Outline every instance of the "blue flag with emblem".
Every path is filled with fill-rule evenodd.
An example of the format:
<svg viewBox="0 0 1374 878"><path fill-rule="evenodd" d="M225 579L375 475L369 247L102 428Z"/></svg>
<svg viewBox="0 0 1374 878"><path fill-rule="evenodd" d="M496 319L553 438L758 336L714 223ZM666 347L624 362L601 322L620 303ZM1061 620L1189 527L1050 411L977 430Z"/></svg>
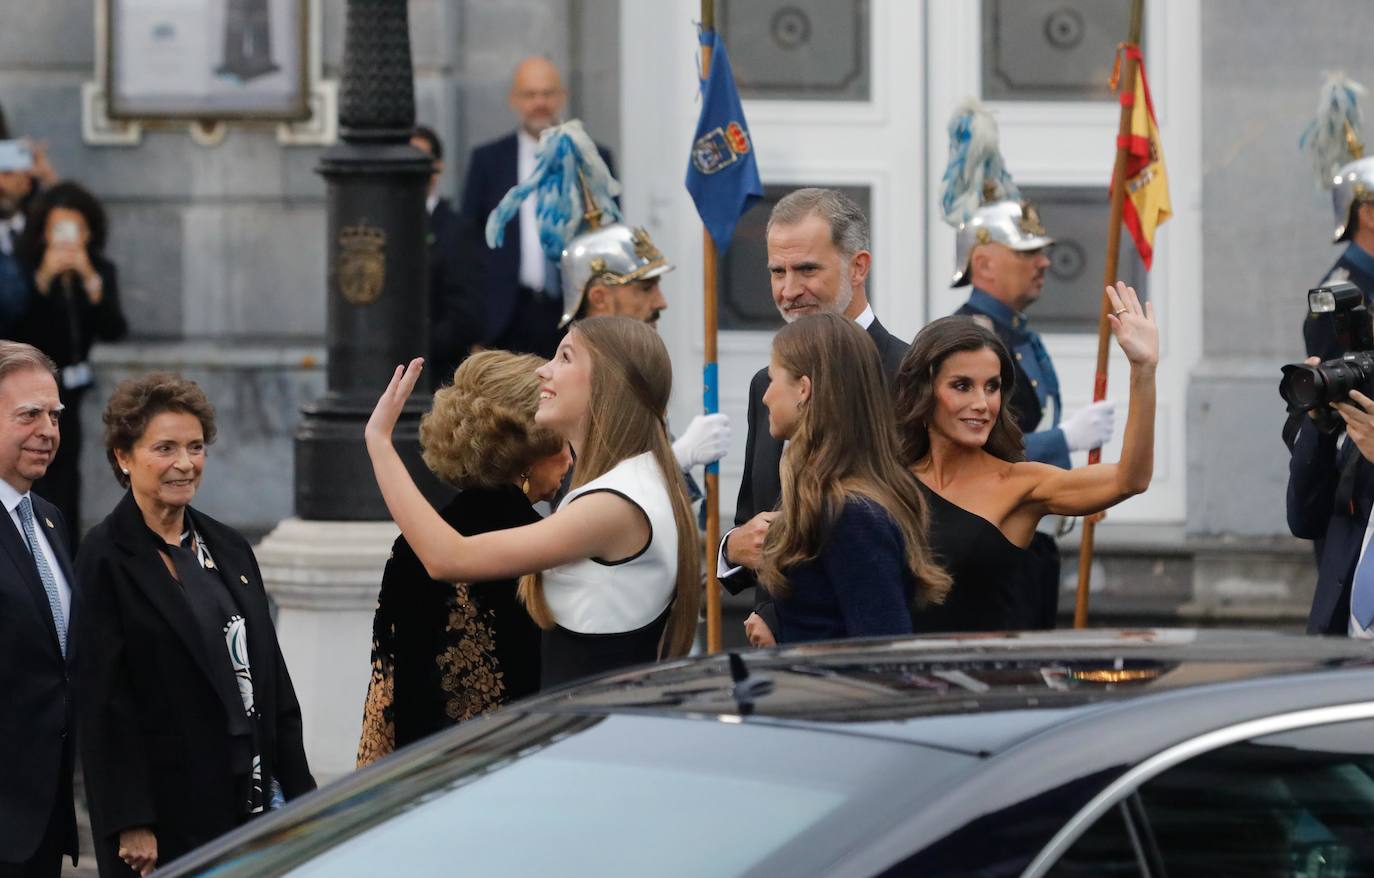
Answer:
<svg viewBox="0 0 1374 878"><path fill-rule="evenodd" d="M702 110L694 137L685 182L703 222L721 254L727 250L738 220L754 201L762 196L763 190L748 128L725 48L716 31L708 29L700 35L701 44L712 52L708 77L701 82Z"/></svg>

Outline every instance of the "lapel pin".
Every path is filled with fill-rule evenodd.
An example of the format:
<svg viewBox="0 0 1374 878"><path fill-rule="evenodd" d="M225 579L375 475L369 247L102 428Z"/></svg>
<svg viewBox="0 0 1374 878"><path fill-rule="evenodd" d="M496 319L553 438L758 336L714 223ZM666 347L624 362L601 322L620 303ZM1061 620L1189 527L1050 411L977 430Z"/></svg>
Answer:
<svg viewBox="0 0 1374 878"><path fill-rule="evenodd" d="M246 575L240 575L239 579L242 585L248 585L248 580Z"/></svg>
<svg viewBox="0 0 1374 878"><path fill-rule="evenodd" d="M55 527L51 519L44 517L44 521L47 527L54 530Z"/></svg>
<svg viewBox="0 0 1374 878"><path fill-rule="evenodd" d="M205 562L205 567L208 569L214 569L215 565L213 559L207 558Z"/></svg>

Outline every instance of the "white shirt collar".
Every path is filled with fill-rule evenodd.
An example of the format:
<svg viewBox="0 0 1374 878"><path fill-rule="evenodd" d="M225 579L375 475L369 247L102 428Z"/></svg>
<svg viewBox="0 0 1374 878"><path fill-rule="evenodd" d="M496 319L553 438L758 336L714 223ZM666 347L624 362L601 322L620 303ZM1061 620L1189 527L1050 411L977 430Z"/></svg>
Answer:
<svg viewBox="0 0 1374 878"><path fill-rule="evenodd" d="M866 305L865 309L855 318L855 322L862 328L866 330L870 327L875 320L876 316L870 304Z"/></svg>
<svg viewBox="0 0 1374 878"><path fill-rule="evenodd" d="M534 160L539 140L531 135L521 126L517 131L517 137L519 176L522 181L534 170Z"/></svg>
<svg viewBox="0 0 1374 878"><path fill-rule="evenodd" d="M0 252L8 255L14 252L15 246L26 225L25 215L23 211L19 210L7 220L0 220Z"/></svg>
<svg viewBox="0 0 1374 878"><path fill-rule="evenodd" d="M9 513L13 514L23 497L28 495L28 491L21 493L6 480L0 478L0 502Z"/></svg>

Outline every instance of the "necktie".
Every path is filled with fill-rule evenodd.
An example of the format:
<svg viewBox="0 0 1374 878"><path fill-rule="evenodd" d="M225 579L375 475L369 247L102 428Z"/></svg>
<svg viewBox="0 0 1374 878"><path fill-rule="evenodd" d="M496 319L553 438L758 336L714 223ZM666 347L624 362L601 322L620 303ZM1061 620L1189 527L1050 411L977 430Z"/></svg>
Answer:
<svg viewBox="0 0 1374 878"><path fill-rule="evenodd" d="M1351 613L1362 629L1369 629L1374 620L1374 551L1367 541L1354 574L1351 595ZM1367 530L1367 535L1372 532Z"/></svg>
<svg viewBox="0 0 1374 878"><path fill-rule="evenodd" d="M62 655L66 657L67 639L67 631L57 583L36 536L34 520L30 498L25 494L17 507L24 535L48 599L58 637Z"/></svg>

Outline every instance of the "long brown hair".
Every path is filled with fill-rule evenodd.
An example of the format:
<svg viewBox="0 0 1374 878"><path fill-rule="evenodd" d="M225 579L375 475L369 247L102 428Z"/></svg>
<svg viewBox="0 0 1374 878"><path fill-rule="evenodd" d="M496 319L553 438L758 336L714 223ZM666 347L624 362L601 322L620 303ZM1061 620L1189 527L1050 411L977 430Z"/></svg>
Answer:
<svg viewBox="0 0 1374 878"><path fill-rule="evenodd" d="M1025 460L1024 439L1011 404L1015 381L1015 367L1007 350L995 333L968 316L957 315L937 319L926 326L917 336L900 364L896 380L896 417L902 462L913 466L930 453L929 423L937 407L936 379L945 360L953 353L992 350L999 358L1001 385L1001 405L983 450L1005 461L1016 462Z"/></svg>
<svg viewBox="0 0 1374 878"><path fill-rule="evenodd" d="M622 317L596 317L575 321L570 329L591 355L591 382L586 432L575 466L572 487L577 488L601 476L626 459L649 452L658 464L671 500L676 527L678 552L675 595L665 637L666 655L685 655L694 639L701 596L701 544L683 479L668 439L665 417L672 384L671 365L666 347L657 331L640 321ZM522 578L518 592L535 622L546 629L555 622L543 594L542 578L536 574Z"/></svg>
<svg viewBox="0 0 1374 878"><path fill-rule="evenodd" d="M950 586L950 577L932 558L926 541L927 509L916 479L899 461L891 400L884 383L879 353L871 338L851 320L829 313L805 317L785 326L774 338L773 355L777 364L794 375L810 377L812 391L784 453L781 468L781 507L784 512L767 530L760 579L773 595L788 593L786 569L815 557L849 497L865 497L882 507L894 519L904 539L906 565L917 581L916 605L942 602Z"/></svg>

